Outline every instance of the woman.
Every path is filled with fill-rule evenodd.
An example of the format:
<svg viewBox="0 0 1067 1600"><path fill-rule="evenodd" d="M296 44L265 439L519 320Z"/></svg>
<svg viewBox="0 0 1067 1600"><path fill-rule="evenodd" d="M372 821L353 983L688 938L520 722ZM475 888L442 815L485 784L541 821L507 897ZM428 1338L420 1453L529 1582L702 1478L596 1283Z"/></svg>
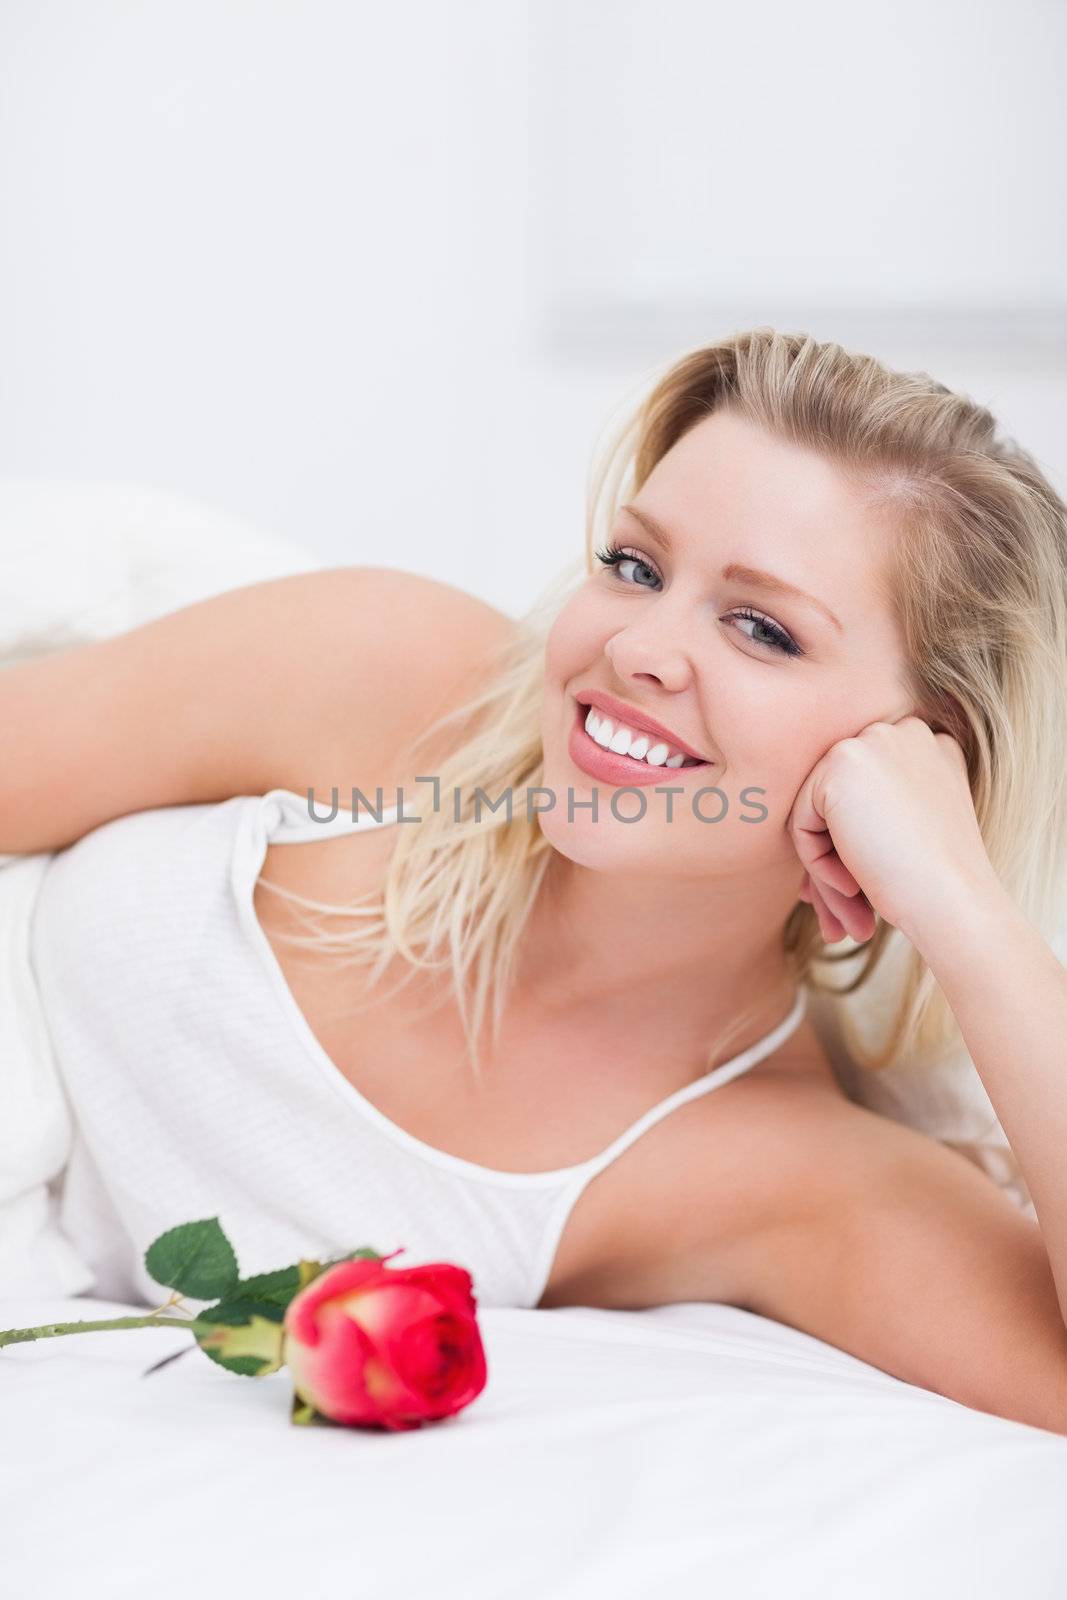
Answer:
<svg viewBox="0 0 1067 1600"><path fill-rule="evenodd" d="M718 1299L788 1322L899 1376L987 1411L1067 1432L1067 1177L1067 1103L1049 1040L1067 1033L1067 978L1045 941L1063 868L1067 694L1066 510L1029 456L997 438L990 414L921 374L897 374L835 345L760 329L694 352L668 369L609 450L590 497L588 572L515 624L459 591L384 569L346 569L237 590L103 643L9 673L2 704L20 760L0 812L0 850L56 849L35 910L31 958L78 1130L64 1177L61 1222L104 1292L153 1297L141 1252L169 1224L219 1214L247 1272L280 1264L282 1250L374 1248L468 1265L482 1304L635 1306ZM845 1098L803 1008L831 943L867 943L867 977L895 926L915 948L901 1010L881 1060L963 1037L1030 1185L1040 1227L958 1154ZM69 778L61 801L32 802L62 759Z"/></svg>

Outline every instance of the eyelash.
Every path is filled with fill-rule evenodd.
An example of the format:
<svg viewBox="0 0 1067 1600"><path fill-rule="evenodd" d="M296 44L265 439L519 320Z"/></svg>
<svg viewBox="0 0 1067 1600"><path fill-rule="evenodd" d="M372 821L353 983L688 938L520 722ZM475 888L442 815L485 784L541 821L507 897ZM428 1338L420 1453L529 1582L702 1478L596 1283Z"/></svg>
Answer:
<svg viewBox="0 0 1067 1600"><path fill-rule="evenodd" d="M773 636L773 642L762 641L748 636L753 642L767 649L792 658L805 654L787 632L769 618L749 607L736 607L734 614L762 624ZM638 554L611 543L605 550L595 550L596 559L609 568L617 568L622 561L630 560L654 573L655 569Z"/></svg>

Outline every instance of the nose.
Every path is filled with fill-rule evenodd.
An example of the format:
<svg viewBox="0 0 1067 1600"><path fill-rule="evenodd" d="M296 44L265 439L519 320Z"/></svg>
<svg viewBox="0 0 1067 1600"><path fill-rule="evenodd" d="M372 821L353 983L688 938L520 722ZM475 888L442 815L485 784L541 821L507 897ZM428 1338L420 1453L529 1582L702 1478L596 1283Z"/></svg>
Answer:
<svg viewBox="0 0 1067 1600"><path fill-rule="evenodd" d="M686 687L693 675L684 651L679 648L676 637L670 638L670 631L662 626L650 625L651 618L646 616L640 622L634 621L606 641L604 651L620 680L656 684L675 692Z"/></svg>

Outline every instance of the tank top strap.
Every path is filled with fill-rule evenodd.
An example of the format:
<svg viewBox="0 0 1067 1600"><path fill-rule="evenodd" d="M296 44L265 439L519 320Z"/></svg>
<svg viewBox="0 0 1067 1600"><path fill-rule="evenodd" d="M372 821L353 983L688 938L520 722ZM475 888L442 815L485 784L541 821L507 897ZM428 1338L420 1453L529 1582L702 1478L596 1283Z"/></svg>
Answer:
<svg viewBox="0 0 1067 1600"><path fill-rule="evenodd" d="M675 1109L717 1088L742 1074L773 1053L800 1025L806 1011L807 993L802 983L788 1015L766 1035L736 1056L675 1092L654 1106L604 1150L582 1166L582 1186L606 1167L649 1129Z"/></svg>
<svg viewBox="0 0 1067 1600"><path fill-rule="evenodd" d="M387 791L377 791L371 791L364 802L357 797L354 811L351 793L345 798L335 788L327 800L306 792L302 795L284 788L274 788L257 799L267 843L304 843L387 826L398 821L398 805L386 805Z"/></svg>

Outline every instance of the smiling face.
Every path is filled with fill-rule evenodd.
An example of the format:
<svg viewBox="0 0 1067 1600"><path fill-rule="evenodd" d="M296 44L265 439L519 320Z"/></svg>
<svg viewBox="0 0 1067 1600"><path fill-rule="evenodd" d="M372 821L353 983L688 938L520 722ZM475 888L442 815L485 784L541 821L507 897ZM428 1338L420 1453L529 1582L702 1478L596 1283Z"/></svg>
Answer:
<svg viewBox="0 0 1067 1600"><path fill-rule="evenodd" d="M881 582L892 521L827 459L779 439L736 415L718 410L691 428L659 462L610 531L608 546L625 554L597 568L556 618L546 645L543 713L544 785L556 795L555 808L539 817L544 835L565 857L592 868L685 876L800 867L785 824L802 782L830 747L876 720L893 721L912 712L902 641ZM641 735L641 715L667 731L634 751L638 756L678 745L707 759L704 765L649 765L626 754L606 755L584 730L583 702L598 693L630 709L629 728ZM601 704L613 727L599 730L609 743L627 717L606 699ZM734 568L761 570L811 597L803 598ZM618 818L611 811L611 794L628 783L641 789L617 797ZM722 792L701 797L694 815L692 794L715 785ZM585 805L597 790L597 821ZM669 549L656 538L655 526L666 531ZM578 808L568 821L568 790Z"/></svg>

